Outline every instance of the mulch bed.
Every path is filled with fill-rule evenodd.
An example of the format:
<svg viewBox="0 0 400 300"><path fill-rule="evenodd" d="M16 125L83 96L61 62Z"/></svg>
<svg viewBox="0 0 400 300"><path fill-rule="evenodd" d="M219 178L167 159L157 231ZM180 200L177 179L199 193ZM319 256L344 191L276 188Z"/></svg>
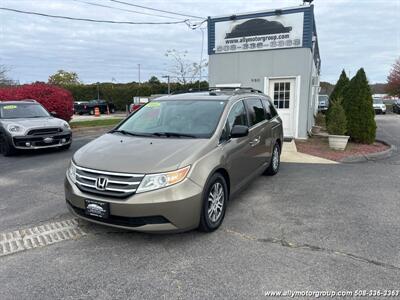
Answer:
<svg viewBox="0 0 400 300"><path fill-rule="evenodd" d="M340 161L346 157L355 156L360 156L373 153L381 152L390 148L388 146L380 142L376 142L370 145L365 144L361 144L350 142L347 145L346 149L343 151L334 150L329 148L329 143L327 137L312 137L307 140L296 140L296 145L298 152L300 152L336 161Z"/></svg>

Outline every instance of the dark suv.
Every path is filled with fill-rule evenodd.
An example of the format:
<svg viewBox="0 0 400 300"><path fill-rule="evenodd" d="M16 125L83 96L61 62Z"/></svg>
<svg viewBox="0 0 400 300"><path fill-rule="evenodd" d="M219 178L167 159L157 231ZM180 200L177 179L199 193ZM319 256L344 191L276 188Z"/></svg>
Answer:
<svg viewBox="0 0 400 300"><path fill-rule="evenodd" d="M189 93L162 97L149 102L133 113L113 130L82 147L75 153L68 169L65 184L65 194L68 207L76 215L87 220L107 225L143 231L181 231L199 228L204 231L212 231L219 227L224 217L229 198L261 173L272 175L278 173L283 139L282 122L269 97L253 89L216 89L209 92Z"/></svg>
<svg viewBox="0 0 400 300"><path fill-rule="evenodd" d="M72 141L72 132L69 125L66 121L54 117L40 104L34 100L25 100L23 101L10 101L0 102L0 153L6 156L11 155L18 149L31 149L52 148L57 147L61 149L68 149Z"/></svg>

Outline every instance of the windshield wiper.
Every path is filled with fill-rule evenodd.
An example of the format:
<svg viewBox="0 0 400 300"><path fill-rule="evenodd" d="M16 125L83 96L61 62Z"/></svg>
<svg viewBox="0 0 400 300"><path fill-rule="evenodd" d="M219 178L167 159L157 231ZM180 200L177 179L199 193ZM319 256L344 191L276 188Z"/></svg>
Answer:
<svg viewBox="0 0 400 300"><path fill-rule="evenodd" d="M182 133L172 132L155 132L151 134L155 136L175 137L183 137L196 138L196 136L194 135Z"/></svg>
<svg viewBox="0 0 400 300"><path fill-rule="evenodd" d="M152 136L149 134L145 134L132 132L124 130L120 130L117 129L109 131L109 133L120 133L125 135L138 136Z"/></svg>

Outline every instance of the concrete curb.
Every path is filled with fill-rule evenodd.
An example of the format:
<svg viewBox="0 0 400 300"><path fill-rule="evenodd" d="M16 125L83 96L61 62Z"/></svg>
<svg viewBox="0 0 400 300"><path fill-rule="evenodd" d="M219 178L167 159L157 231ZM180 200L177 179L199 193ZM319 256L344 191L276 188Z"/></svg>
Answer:
<svg viewBox="0 0 400 300"><path fill-rule="evenodd" d="M388 143L384 141L380 140L377 139L376 142L379 142L389 146L389 149L379 152L363 155L351 156L344 158L339 162L344 163L357 163L370 161L374 161L382 159L389 158L396 149L397 151L397 147Z"/></svg>

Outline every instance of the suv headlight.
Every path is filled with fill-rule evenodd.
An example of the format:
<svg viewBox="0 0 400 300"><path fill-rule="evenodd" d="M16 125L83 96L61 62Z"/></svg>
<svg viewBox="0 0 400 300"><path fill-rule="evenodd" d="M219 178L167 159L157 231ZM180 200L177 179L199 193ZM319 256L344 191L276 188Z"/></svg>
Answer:
<svg viewBox="0 0 400 300"><path fill-rule="evenodd" d="M69 177L73 183L76 183L76 167L72 161L71 160L70 165L67 172Z"/></svg>
<svg viewBox="0 0 400 300"><path fill-rule="evenodd" d="M67 122L63 122L63 128L69 130L71 129L69 124Z"/></svg>
<svg viewBox="0 0 400 300"><path fill-rule="evenodd" d="M185 179L190 169L190 165L175 171L157 174L153 174L145 175L138 188L136 193L140 193L154 190L170 186L178 183Z"/></svg>
<svg viewBox="0 0 400 300"><path fill-rule="evenodd" d="M7 129L11 134L15 135L13 134L20 134L24 132L25 128L23 126L15 124L11 124L7 126Z"/></svg>

